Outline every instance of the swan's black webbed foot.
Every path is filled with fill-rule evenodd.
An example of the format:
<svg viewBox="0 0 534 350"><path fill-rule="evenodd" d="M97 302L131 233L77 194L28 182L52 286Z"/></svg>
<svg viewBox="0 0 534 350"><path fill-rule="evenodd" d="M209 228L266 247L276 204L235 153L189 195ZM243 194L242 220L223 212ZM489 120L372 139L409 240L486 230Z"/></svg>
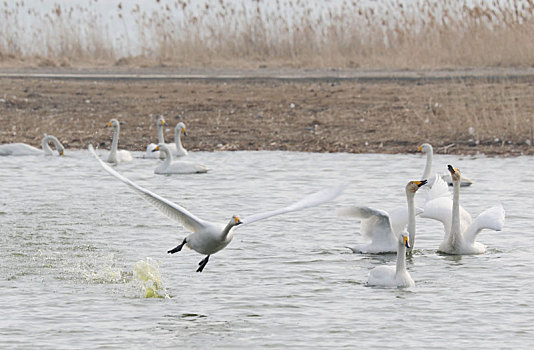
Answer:
<svg viewBox="0 0 534 350"><path fill-rule="evenodd" d="M173 254L179 252L187 242L186 243L186 239L184 239L182 243L176 247L172 249L167 251L167 253Z"/></svg>
<svg viewBox="0 0 534 350"><path fill-rule="evenodd" d="M207 255L203 260L199 262L199 268L195 271L198 272L202 272L204 268L207 264L209 260L210 255Z"/></svg>

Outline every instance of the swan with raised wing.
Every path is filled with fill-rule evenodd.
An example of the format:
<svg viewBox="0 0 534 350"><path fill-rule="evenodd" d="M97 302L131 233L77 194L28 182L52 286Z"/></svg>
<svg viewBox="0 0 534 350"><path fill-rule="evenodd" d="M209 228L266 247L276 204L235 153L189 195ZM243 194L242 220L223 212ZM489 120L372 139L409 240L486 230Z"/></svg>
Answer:
<svg viewBox="0 0 534 350"><path fill-rule="evenodd" d="M475 241L479 233L482 229L491 229L499 232L503 229L505 218L505 211L501 204L497 205L485 210L481 213L473 220L471 216L459 203L461 176L460 170L448 164L448 169L451 174L453 185L453 197L451 201L448 187L443 180L439 179L428 194L421 217L435 219L443 223L445 233L444 238L439 247L439 251L448 254L460 255L469 254L482 254L487 250L484 244Z"/></svg>
<svg viewBox="0 0 534 350"><path fill-rule="evenodd" d="M111 148L107 160L108 163L113 163L118 164L122 162L129 162L133 160L133 158L130 152L126 150L118 150L118 144L120 129L120 122L116 119L111 119L105 127L106 128L113 128L113 136Z"/></svg>
<svg viewBox="0 0 534 350"><path fill-rule="evenodd" d="M117 172L101 160L96 154L91 144L88 149L95 157L103 168L109 173L127 185L143 198L159 210L168 217L184 226L191 234L187 235L178 246L168 251L168 253L173 254L181 251L184 245L206 256L200 263L197 272L202 272L208 262L210 256L225 248L233 239L235 227L248 224L277 215L288 213L316 206L326 202L332 200L340 194L345 187L344 185L333 188L329 188L310 195L293 204L283 208L258 214L253 215L241 220L239 216L235 215L231 218L227 224L217 224L199 218L181 206L166 199L136 184Z"/></svg>
<svg viewBox="0 0 534 350"><path fill-rule="evenodd" d="M384 253L393 253L397 251L399 233L404 230L407 224L411 233L410 238L411 242L415 242L415 217L422 212L422 208L416 208L414 202L415 194L420 187L426 184L426 180L422 181L411 181L407 184L405 189L407 201L407 206L400 207L389 211L382 210L364 206L360 207L351 207L339 210L339 215L356 217L361 219L361 232L364 237L371 239L370 243L365 244L349 248L356 253L369 253L373 254ZM409 250L413 249L413 243Z"/></svg>
<svg viewBox="0 0 534 350"><path fill-rule="evenodd" d="M30 145L23 143L16 143L6 144L0 145L0 156L15 156L36 155L54 156L53 151L49 145L50 141L53 143L59 156L64 156L64 147L55 136L45 134L41 142L41 150L38 149Z"/></svg>

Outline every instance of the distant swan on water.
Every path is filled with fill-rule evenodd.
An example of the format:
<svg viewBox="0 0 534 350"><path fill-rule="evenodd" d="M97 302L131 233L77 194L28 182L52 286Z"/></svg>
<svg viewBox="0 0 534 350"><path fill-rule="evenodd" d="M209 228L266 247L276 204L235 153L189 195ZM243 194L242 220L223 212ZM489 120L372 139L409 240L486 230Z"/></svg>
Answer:
<svg viewBox="0 0 534 350"><path fill-rule="evenodd" d="M175 142L166 144L169 149L173 155L174 156L178 157L182 157L188 155L188 151L183 147L181 140L181 135L187 136L186 128L184 123L183 122L179 122L175 127L174 132L174 138Z"/></svg>
<svg viewBox="0 0 534 350"><path fill-rule="evenodd" d="M157 174L185 174L204 173L208 172L208 168L202 164L197 163L189 161L174 161L171 153L167 145L161 144L154 148L153 153L158 151L164 155L164 162L157 167L154 172Z"/></svg>
<svg viewBox="0 0 534 350"><path fill-rule="evenodd" d="M144 158L157 158L164 159L164 155L163 153L158 151L154 151L154 150L158 145L159 144L164 144L165 142L164 140L163 127L167 125L167 124L163 116L158 116L156 124L157 125L158 143L158 144L151 143L148 145L146 149L146 153L144 154Z"/></svg>
<svg viewBox="0 0 534 350"><path fill-rule="evenodd" d="M424 143L418 147L417 152L421 152L426 154L426 162L425 167L422 178L428 180L428 184L431 186L434 184L437 174L433 177L431 177L433 157L433 147L428 143ZM447 183L449 186L453 186L452 180L449 173L441 175L441 176ZM461 187L466 187L472 185L473 182L471 180L464 177L461 182Z"/></svg>
<svg viewBox="0 0 534 350"><path fill-rule="evenodd" d="M181 251L184 245L207 257L199 262L199 266L196 272L202 272L208 262L210 256L225 248L232 241L234 234L234 230L237 226L248 224L271 217L300 210L307 208L313 207L334 199L344 190L345 186L340 186L323 190L305 197L299 201L293 204L283 208L253 215L241 220L239 216L235 215L231 218L227 224L219 224L210 222L197 217L181 206L166 199L136 184L120 174L102 161L96 154L92 146L93 145L89 145L89 150L95 157L103 168L109 173L127 185L144 199L155 207L168 217L182 225L191 232L179 245L167 252L173 254Z"/></svg>
<svg viewBox="0 0 534 350"><path fill-rule="evenodd" d="M113 127L113 136L112 143L109 155L107 159L107 163L113 163L118 164L122 162L132 162L133 158L130 152L126 150L118 150L118 144L120 129L120 122L116 119L111 119L105 127L106 128Z"/></svg>
<svg viewBox="0 0 534 350"><path fill-rule="evenodd" d="M49 145L49 142L52 142L55 146L57 151L60 156L64 155L64 147L55 136L45 134L42 140L41 145L42 151L30 145L23 143L16 143L6 144L0 145L0 156L13 156L36 155L54 156L53 151Z"/></svg>

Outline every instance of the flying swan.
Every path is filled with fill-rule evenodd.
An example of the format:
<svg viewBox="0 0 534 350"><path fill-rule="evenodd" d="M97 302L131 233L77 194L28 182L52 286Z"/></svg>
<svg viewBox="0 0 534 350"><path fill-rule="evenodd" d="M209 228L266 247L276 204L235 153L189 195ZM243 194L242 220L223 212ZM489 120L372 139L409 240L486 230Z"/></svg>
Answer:
<svg viewBox="0 0 534 350"><path fill-rule="evenodd" d="M130 152L126 150L118 150L118 143L120 128L120 123L115 119L111 119L105 127L106 128L113 127L113 136L112 143L109 155L107 161L109 163L113 163L118 164L122 162L129 162L133 160L133 158Z"/></svg>
<svg viewBox="0 0 534 350"><path fill-rule="evenodd" d="M193 162L187 161L174 161L171 153L167 145L161 144L154 148L153 152L159 152L163 154L165 159L162 164L161 164L155 169L154 173L159 174L184 174L205 173L209 170L207 167L201 164Z"/></svg>
<svg viewBox="0 0 534 350"><path fill-rule="evenodd" d="M406 186L407 207L401 207L388 211L366 207L350 207L345 209L341 209L338 213L343 216L349 216L356 217L361 219L361 231L362 235L370 239L370 243L357 246L353 248L349 247L354 253L368 253L372 254L397 252L398 246L398 236L404 230L407 224L410 234L411 250L415 241L415 216L422 212L422 208L416 208L414 202L415 194L419 188L428 182L424 180L422 181L410 181Z"/></svg>
<svg viewBox="0 0 534 350"><path fill-rule="evenodd" d="M210 256L226 247L231 241L233 237L235 228L239 225L245 225L274 216L296 211L320 205L337 197L344 190L345 185L340 186L323 190L308 196L293 204L283 208L253 215L241 220L239 216L234 215L227 224L219 224L206 221L197 217L181 206L166 199L138 185L121 175L106 164L97 156L92 145L89 145L89 150L95 157L106 171L127 185L143 198L154 206L169 218L181 224L188 230L192 232L176 247L167 252L171 254L181 251L184 245L206 256L199 264L197 272L202 272L208 262Z"/></svg>
<svg viewBox="0 0 534 350"><path fill-rule="evenodd" d="M15 143L0 145L0 156L15 156L34 155L38 155L53 156L53 152L48 143L51 142L55 145L57 151L60 156L64 155L64 147L55 136L44 134L41 144L42 151L30 145L23 143Z"/></svg>
<svg viewBox="0 0 534 350"><path fill-rule="evenodd" d="M367 285L391 288L397 287L398 288L406 288L415 286L415 283L406 268L406 249L410 249L409 238L409 233L403 231L399 236L397 240L397 255L396 266L385 265L376 267L369 272Z"/></svg>
<svg viewBox="0 0 534 350"><path fill-rule="evenodd" d="M431 186L434 184L435 180L438 175L437 174L431 178L432 165L433 157L433 147L428 143L424 143L418 147L417 152L421 152L426 154L426 163L422 178L429 180L429 185ZM470 179L463 177L461 183L461 187L466 187L472 185L472 181ZM452 180L449 173L440 176L446 181L449 186L453 186Z"/></svg>
<svg viewBox="0 0 534 350"><path fill-rule="evenodd" d="M453 197L451 201L448 187L442 179L438 177L438 180L429 193L421 217L434 219L443 223L445 235L443 240L439 247L439 251L448 254L458 255L477 254L481 254L486 251L486 247L475 240L482 229L491 229L499 232L503 229L505 218L505 211L501 204L487 209L481 213L473 220L471 216L464 208L460 206L459 199L461 178L461 174L460 170L448 164L448 169L451 174L453 185Z"/></svg>
<svg viewBox="0 0 534 350"><path fill-rule="evenodd" d="M163 126L166 126L167 124L164 118L160 115L157 119L157 128L158 140L158 144L151 143L147 146L146 151L145 155L144 153L144 158L157 158L164 159L164 155L163 153L158 151L154 151L154 150L158 145L159 144L163 144L164 142Z"/></svg>

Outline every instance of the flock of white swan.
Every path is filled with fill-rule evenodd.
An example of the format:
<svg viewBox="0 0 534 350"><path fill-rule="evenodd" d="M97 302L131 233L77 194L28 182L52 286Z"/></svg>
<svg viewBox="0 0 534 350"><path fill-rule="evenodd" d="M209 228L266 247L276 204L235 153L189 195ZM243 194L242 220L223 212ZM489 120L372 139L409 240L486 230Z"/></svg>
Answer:
<svg viewBox="0 0 534 350"><path fill-rule="evenodd" d="M460 188L471 185L472 181L463 178L460 170L448 164L448 175L432 175L432 164L433 150L431 144L425 143L419 147L418 151L426 153L427 161L421 181L409 181L405 188L407 205L389 211L363 206L348 207L338 210L338 215L355 217L361 219L361 234L368 239L369 243L349 248L356 253L366 254L397 253L396 266L377 266L369 272L367 284L371 286L410 288L415 284L406 268L406 255L412 253L415 244L416 230L416 216L433 219L442 222L444 230L444 237L437 251L447 254L458 255L485 253L486 247L481 243L476 241L479 232L484 229L499 231L503 229L505 218L504 208L500 204L485 210L474 219L460 204ZM325 189L307 196L297 202L283 208L253 215L242 219L237 215L233 215L227 224L214 223L199 218L178 204L172 202L136 184L119 173L99 158L91 144L88 149L107 172L127 185L166 216L180 224L191 233L184 238L179 245L167 252L171 254L179 252L185 246L205 256L199 263L198 272L202 272L209 260L210 256L223 249L232 241L237 226L249 224L267 218L316 206L332 200L342 193L346 186L342 185ZM175 130L175 143L164 143L163 127L167 125L163 117L157 117L158 143L148 145L144 157L164 160L154 169L156 174L206 173L208 170L204 165L182 160L174 161L173 157L184 157L188 154L181 142L181 135L187 135L184 123L177 123ZM48 143L53 142L59 155L64 155L64 148L55 136L45 135L42 141L42 151L24 143L0 144L0 156L43 155L54 155ZM113 128L113 138L107 162L115 164L132 161L133 157L129 151L118 149L120 123L115 119L111 119L105 128ZM421 187L429 187L424 203L421 208L415 205L415 195ZM447 181L452 187L452 196Z"/></svg>

